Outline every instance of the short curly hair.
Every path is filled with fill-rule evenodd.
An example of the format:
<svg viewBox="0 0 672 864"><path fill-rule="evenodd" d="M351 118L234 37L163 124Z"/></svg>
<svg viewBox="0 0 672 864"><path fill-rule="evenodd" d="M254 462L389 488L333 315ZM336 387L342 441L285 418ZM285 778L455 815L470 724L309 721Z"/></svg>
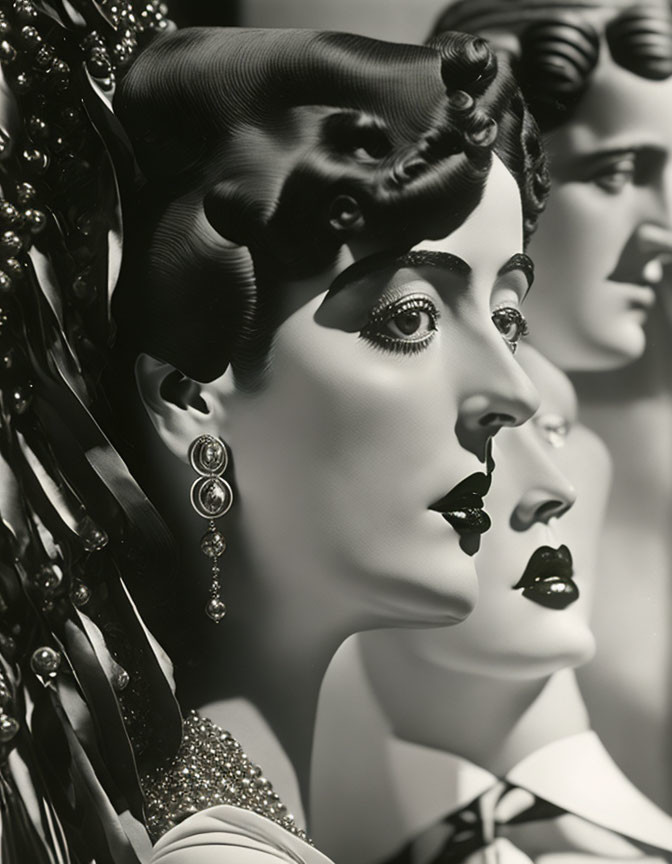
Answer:
<svg viewBox="0 0 672 864"><path fill-rule="evenodd" d="M392 248L409 248L422 239L443 237L460 226L479 203L496 152L516 179L521 191L526 236L532 232L548 191L548 177L538 132L511 74L481 38L454 33L442 34L430 47L393 44L348 34L300 31L193 28L160 37L142 53L116 93L114 108L131 141L143 181L127 210L129 245L114 306L122 341L170 363L194 380L211 380L231 365L241 387L256 387L273 331L278 278L311 275L331 265L346 242L357 237Z"/></svg>
<svg viewBox="0 0 672 864"><path fill-rule="evenodd" d="M668 0L534 0L460 0L450 5L438 18L430 36L430 42L443 32L459 29L474 34L484 34L508 58L518 82L542 131L547 132L569 121L588 87L602 50L606 49L615 63L641 77L651 80L664 80L672 76L672 10Z"/></svg>

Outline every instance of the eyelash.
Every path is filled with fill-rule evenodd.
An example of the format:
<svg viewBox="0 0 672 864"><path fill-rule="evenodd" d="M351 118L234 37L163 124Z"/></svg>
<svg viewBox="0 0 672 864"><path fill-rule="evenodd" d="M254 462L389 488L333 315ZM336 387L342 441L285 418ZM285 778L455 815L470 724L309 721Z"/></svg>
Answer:
<svg viewBox="0 0 672 864"><path fill-rule="evenodd" d="M425 349L434 337L440 315L439 311L431 299L423 295L412 295L394 301L373 310L368 321L360 332L360 337L383 349L403 354L415 354ZM426 313L430 319L429 330L420 337L413 338L412 334L405 338L384 332L384 328L404 313L417 311Z"/></svg>
<svg viewBox="0 0 672 864"><path fill-rule="evenodd" d="M521 339L529 335L529 327L526 320L522 314L517 308L508 306L501 306L494 309L491 316L495 327L499 330L500 334L513 354L516 352L517 346ZM511 324L515 324L519 328L514 338L507 338L504 328Z"/></svg>

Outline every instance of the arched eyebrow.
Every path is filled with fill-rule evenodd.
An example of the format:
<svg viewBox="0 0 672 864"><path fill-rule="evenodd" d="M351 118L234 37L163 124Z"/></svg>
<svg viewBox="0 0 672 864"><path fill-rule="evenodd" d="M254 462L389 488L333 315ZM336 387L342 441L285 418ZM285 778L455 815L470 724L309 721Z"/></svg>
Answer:
<svg viewBox="0 0 672 864"><path fill-rule="evenodd" d="M472 269L468 263L458 256L445 252L429 250L412 250L401 254L388 252L375 254L359 260L348 267L334 279L329 289L329 295L333 295L346 286L361 279L374 272L379 272L387 270L397 271L405 268L432 267L446 271L456 273L466 279L471 275Z"/></svg>
<svg viewBox="0 0 672 864"><path fill-rule="evenodd" d="M500 277L512 271L521 271L525 277L528 284L528 292L533 283L535 274L534 263L530 257L524 253L515 253L498 271L497 276Z"/></svg>

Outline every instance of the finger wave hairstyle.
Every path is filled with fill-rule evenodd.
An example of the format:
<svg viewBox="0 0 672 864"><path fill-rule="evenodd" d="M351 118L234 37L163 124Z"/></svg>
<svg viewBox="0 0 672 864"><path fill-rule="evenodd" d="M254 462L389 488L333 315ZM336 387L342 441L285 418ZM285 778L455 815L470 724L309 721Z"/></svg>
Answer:
<svg viewBox="0 0 672 864"><path fill-rule="evenodd" d="M521 191L526 234L532 232L548 191L548 179L538 131L508 68L499 62L482 38L446 32L431 47L391 44L348 34L299 31L198 28L180 31L158 39L140 55L115 96L115 112L130 138L142 179L126 211L129 242L115 304L122 343L171 363L183 374L200 381L212 380L231 364L240 387L259 387L277 315L278 280L313 275L334 263L344 243L358 239L405 250L422 239L443 237L461 225L480 201L495 152L515 177Z"/></svg>
<svg viewBox="0 0 672 864"><path fill-rule="evenodd" d="M614 62L634 74L650 80L664 80L672 75L672 12L669 0L641 0L637 3L627 0L458 0L437 19L430 42L443 32L457 29L485 35L508 55L518 81L542 130L546 132L570 120L574 109L587 89L602 50L608 50Z"/></svg>

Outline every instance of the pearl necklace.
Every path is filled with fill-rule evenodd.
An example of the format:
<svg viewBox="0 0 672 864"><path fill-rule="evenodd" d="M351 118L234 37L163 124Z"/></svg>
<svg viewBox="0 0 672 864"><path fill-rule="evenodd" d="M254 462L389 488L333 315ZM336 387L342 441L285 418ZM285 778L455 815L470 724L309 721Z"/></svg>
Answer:
<svg viewBox="0 0 672 864"><path fill-rule="evenodd" d="M154 843L167 831L192 814L220 804L225 804L250 810L274 822L306 842L312 844L305 831L297 826L294 819L258 766L250 760L234 737L206 718L202 718L196 711L190 711L184 722L182 743L177 753L170 762L145 773L141 779L146 803L146 824Z"/></svg>

